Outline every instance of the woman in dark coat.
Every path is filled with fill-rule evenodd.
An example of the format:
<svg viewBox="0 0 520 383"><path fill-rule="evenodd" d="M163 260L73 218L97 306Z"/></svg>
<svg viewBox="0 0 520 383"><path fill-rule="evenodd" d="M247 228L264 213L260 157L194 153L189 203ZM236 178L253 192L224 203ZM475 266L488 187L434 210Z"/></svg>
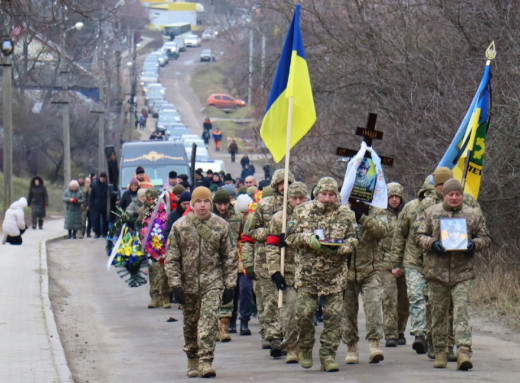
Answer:
<svg viewBox="0 0 520 383"><path fill-rule="evenodd" d="M64 227L68 232L68 238L76 239L76 235L77 231L82 229L82 210L81 206L84 202L84 196L82 192L79 188L79 184L76 180L72 180L69 184L69 188L65 191L62 197L65 204L65 222Z"/></svg>
<svg viewBox="0 0 520 383"><path fill-rule="evenodd" d="M28 205L32 210L32 228L36 229L37 222L39 229L43 229L43 219L46 215L46 208L48 205L48 197L47 190L41 177L35 175L30 182L27 201Z"/></svg>

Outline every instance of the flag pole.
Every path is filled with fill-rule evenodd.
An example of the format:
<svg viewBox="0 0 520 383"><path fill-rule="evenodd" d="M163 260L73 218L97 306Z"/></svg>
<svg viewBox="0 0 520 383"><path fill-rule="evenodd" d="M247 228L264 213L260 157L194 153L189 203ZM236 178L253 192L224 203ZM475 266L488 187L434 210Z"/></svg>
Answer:
<svg viewBox="0 0 520 383"><path fill-rule="evenodd" d="M284 180L283 209L282 207L282 233L285 234L287 229L287 211L288 189L288 181L290 158L290 148L291 134L292 118L293 100L293 96L290 95L288 105L287 132L286 137L286 153L285 157ZM284 276L285 251L286 247L285 246L281 248L280 266L280 273ZM278 299L278 308L281 308L283 305L283 290L279 290Z"/></svg>

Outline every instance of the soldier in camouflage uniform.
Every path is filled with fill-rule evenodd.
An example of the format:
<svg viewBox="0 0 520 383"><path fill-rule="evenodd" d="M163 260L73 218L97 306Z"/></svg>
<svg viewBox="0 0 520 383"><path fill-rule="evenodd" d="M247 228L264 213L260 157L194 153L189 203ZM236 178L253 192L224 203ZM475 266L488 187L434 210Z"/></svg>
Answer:
<svg viewBox="0 0 520 383"><path fill-rule="evenodd" d="M78 234L78 239L82 239L85 235L87 219L88 210L88 206L90 194L90 185L85 182L85 175L79 175L78 180L79 185L85 199L85 203L81 204L82 218L82 227Z"/></svg>
<svg viewBox="0 0 520 383"><path fill-rule="evenodd" d="M452 171L446 167L438 167L433 174L433 179L434 189L420 202L420 213L424 212L428 208L443 201L443 188L444 182L454 177ZM450 331L448 351L448 361L453 362L457 360L454 350L453 325L453 303L451 303L449 312L450 324ZM482 212L480 206L474 197L467 193L463 193L463 203L477 209L481 214ZM430 349L427 355L431 358L434 357L432 344L432 340L428 339Z"/></svg>
<svg viewBox="0 0 520 383"><path fill-rule="evenodd" d="M379 265L379 275L383 291L383 315L384 331L386 342L386 347L393 347L406 344L406 339L404 335L409 315L409 306L406 289L406 281L404 275L393 275L392 270L393 266L391 253L392 239L398 216L404 205L403 194L403 188L398 182L387 183L388 207L384 210L385 216L381 216L387 226L387 234L380 242L380 247L381 261Z"/></svg>
<svg viewBox="0 0 520 383"><path fill-rule="evenodd" d="M322 370L329 372L338 371L338 366L335 361L336 352L339 345L341 333L341 320L343 313L343 294L346 285L347 267L347 257L353 253L357 245L355 217L352 211L346 206L341 206L337 182L329 177L323 177L318 183L314 191L316 199L297 207L293 213L293 223L285 241L289 247L297 248L296 259L295 287L298 292L296 307L296 314L298 329L298 346L300 350L300 363L303 368L310 368L313 364L312 357L315 329L313 321L314 314L318 306L318 298L323 297L324 326L320 338L321 346L319 352ZM326 246L319 239L339 243L344 242L338 246Z"/></svg>
<svg viewBox="0 0 520 383"><path fill-rule="evenodd" d="M267 237L269 222L275 213L282 210L284 187L284 169L277 169L273 175L271 185L274 195L260 199L254 212L249 215L244 228L242 252L244 267L248 278L255 279L254 287L262 338L262 348L270 348L270 355L276 358L282 356L281 340L283 336L279 321L279 311L277 305L277 290L267 269L265 244ZM295 181L293 175L289 171L289 184ZM264 344L264 339L269 342L268 346Z"/></svg>
<svg viewBox="0 0 520 383"><path fill-rule="evenodd" d="M463 188L459 181L453 178L446 181L443 186L443 202L426 209L417 220L415 233L413 237L414 243L425 251L424 266L424 272L429 285L432 308L432 331L435 354L434 368L445 368L447 363L447 353L449 329L448 317L450 302L453 301L453 328L456 345L458 349L457 358L457 370L467 370L473 367L471 360L471 349L472 337L468 310L469 306L469 295L475 274L473 266L474 262L473 258L475 251L480 251L487 248L491 245L491 241L482 212L463 203ZM466 250L446 251L440 240L441 236L440 223L442 218L465 218L466 222L468 246Z"/></svg>
<svg viewBox="0 0 520 383"><path fill-rule="evenodd" d="M397 277L401 277L404 268L404 274L406 279L407 295L409 302L409 310L411 321L411 327L410 331L415 337L412 347L418 354L424 354L428 350L426 338L429 337L429 332L431 325L431 313L430 306L427 302L427 283L423 271L423 251L413 243L413 228L417 215L421 213L420 208L420 203L426 194L433 190L433 186L430 181L433 176L429 175L426 178L422 187L417 194L418 198L406 203L399 215L393 235L391 253L392 273Z"/></svg>
<svg viewBox="0 0 520 383"><path fill-rule="evenodd" d="M369 346L369 363L378 363L384 359L384 355L379 346L379 342L382 336L382 289L378 271L380 259L378 247L379 241L387 236L388 229L386 224L387 218L385 211L371 206L366 216L359 209L353 206L359 226L360 234L359 245L349 261L348 277L344 300L342 328L342 341L347 344L348 351L345 360L346 364L357 364L359 360L359 350L358 345L359 337L358 328L359 294L363 295L363 303L366 316L366 336Z"/></svg>
<svg viewBox="0 0 520 383"><path fill-rule="evenodd" d="M242 214L236 212L231 204L231 197L228 191L224 189L218 189L213 198L213 213L228 222L231 230L230 234L231 236L232 245L236 248L239 236L243 229L243 220ZM219 328L218 339L222 342L228 342L232 340L229 334L230 320L232 316L233 306L234 302L232 301L225 305L221 305L219 312Z"/></svg>
<svg viewBox="0 0 520 383"><path fill-rule="evenodd" d="M298 363L297 339L298 333L295 319L297 291L294 287L295 259L296 249L286 246L284 240L286 234L282 231L283 217L283 212L279 211L272 217L269 227L269 231L267 236L266 257L267 266L269 274L276 285L278 290L283 290L283 305L280 311L280 318L283 334L283 342L282 346L287 352L286 363ZM287 221L286 231L288 234L293 226L293 209L307 201L307 189L306 185L300 182L293 182L288 189L288 201L286 223ZM284 268L283 276L281 272L281 248L285 246Z"/></svg>
<svg viewBox="0 0 520 383"><path fill-rule="evenodd" d="M166 308L171 308L170 299L170 289L168 285L167 278L160 260L156 260L149 256L148 260L152 263L149 266L149 280L150 284L149 293L152 301L148 305L149 309L157 308L161 307ZM152 214L158 202L158 191L154 188L148 188L145 192L146 201L141 208L139 214L141 218L141 222L140 225L144 225L144 221Z"/></svg>
<svg viewBox="0 0 520 383"><path fill-rule="evenodd" d="M193 190L191 202L192 211L175 222L170 233L165 263L165 270L176 301L182 305L184 320L183 328L185 341L184 350L188 358L187 376L192 377L211 377L217 374L212 367L218 324L218 311L221 304L227 304L233 300L238 265L236 249L232 242L230 226L225 220L211 213L212 196L210 190L204 187L198 187Z"/></svg>

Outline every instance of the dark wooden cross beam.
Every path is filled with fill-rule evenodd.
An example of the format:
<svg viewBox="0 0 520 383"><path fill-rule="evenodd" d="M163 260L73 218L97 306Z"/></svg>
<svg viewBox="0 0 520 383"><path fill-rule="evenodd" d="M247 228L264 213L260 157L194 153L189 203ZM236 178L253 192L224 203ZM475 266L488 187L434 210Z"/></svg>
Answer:
<svg viewBox="0 0 520 383"><path fill-rule="evenodd" d="M375 127L377 118L377 114L373 113L369 113L367 124L365 128L357 127L355 134L363 137L363 139L367 145L371 147L373 139L382 140L383 136L383 132L375 130ZM341 147L337 147L336 154L345 157L353 157L357 154L358 150L354 150ZM392 166L394 159L390 157L380 156L381 163L388 166ZM371 158L371 154L367 151L363 157Z"/></svg>

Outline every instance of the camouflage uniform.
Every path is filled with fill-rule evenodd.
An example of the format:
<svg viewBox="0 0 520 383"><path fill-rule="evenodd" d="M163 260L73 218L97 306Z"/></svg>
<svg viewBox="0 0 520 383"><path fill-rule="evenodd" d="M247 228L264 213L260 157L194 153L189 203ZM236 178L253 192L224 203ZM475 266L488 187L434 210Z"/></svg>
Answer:
<svg viewBox="0 0 520 383"><path fill-rule="evenodd" d="M435 352L446 350L449 332L448 315L451 299L453 303L453 330L457 347L467 347L471 350L471 330L468 311L471 282L475 275L473 267L474 258L467 255L462 251L450 251L443 254L437 254L431 250L433 242L440 239L440 218L466 218L468 240L475 242L475 251L480 251L490 246L491 242L484 218L480 210L464 204L455 209L449 207L443 202L426 209L417 220L415 233L413 237L414 243L425 251L424 266L424 272L429 284L432 307L432 333Z"/></svg>
<svg viewBox="0 0 520 383"><path fill-rule="evenodd" d="M241 214L236 212L231 204L230 204L225 216L220 216L214 205L213 208L213 213L222 218L229 224L231 230L230 234L233 247L237 247L238 238L242 232L243 228L243 218ZM219 318L231 318L232 316L234 302L233 300L228 303L220 306L219 313ZM238 253L237 255L237 262L238 260ZM237 267L237 274L238 272L238 265Z"/></svg>
<svg viewBox="0 0 520 383"><path fill-rule="evenodd" d="M334 191L337 196L336 202L329 204L324 204L316 200L305 203L299 206L294 210L291 230L286 239L287 245L298 249L296 256L296 263L295 286L298 292L296 307L296 315L298 327L298 345L303 355L310 353L313 347L315 330L313 322L313 317L318 305L318 298L322 296L324 300L323 306L324 326L320 339L321 344L320 357L321 361L334 359L341 335L341 323L343 303L343 294L346 285L347 267L347 258L355 249L357 245L355 217L353 212L346 206L340 205L340 197L337 191L337 182L328 176L320 180L315 190L315 196L322 191ZM315 250L310 247L316 229L323 229L325 238L332 240L344 240L344 244L331 250L323 246L319 250Z"/></svg>
<svg viewBox="0 0 520 383"><path fill-rule="evenodd" d="M428 336L431 323L431 314L430 307L427 301L428 286L423 273L423 251L413 243L413 227L417 217L421 212L421 202L424 198L425 194L431 193L434 189L430 181L431 177L430 174L425 180L423 185L418 194L418 198L407 203L403 208L399 215L393 235L391 253L391 262L394 268L404 269L407 289L407 294L409 301L409 309L411 321L411 326L410 333L416 336Z"/></svg>
<svg viewBox="0 0 520 383"><path fill-rule="evenodd" d="M284 269L283 275L287 286L283 292L283 304L280 310L280 320L283 333L283 346L288 352L296 351L297 345L298 330L296 324L296 305L297 293L294 287L295 271L295 255L297 251L295 248L285 246ZM281 250L278 244L279 235L283 233L282 229L283 225L283 212L279 211L272 217L269 227L267 244L266 249L266 259L268 272L271 276L276 273L281 271L281 261L280 263ZM291 198L291 194L305 196L307 195L307 187L303 184L299 182L292 184L287 195ZM287 204L286 231L289 234L294 226L293 217L293 209L289 203Z"/></svg>
<svg viewBox="0 0 520 383"><path fill-rule="evenodd" d="M81 190L84 196L85 200L85 201L82 205L81 203L82 217L82 228L78 234L78 238L83 238L85 235L88 210L88 206L90 194L90 185L85 182L83 186L81 186Z"/></svg>
<svg viewBox="0 0 520 383"><path fill-rule="evenodd" d="M383 209L370 207L368 215L363 215L359 221L360 238L359 245L350 260L349 264L347 285L344 297L342 329L342 339L348 346L359 342L358 324L357 320L359 305L359 293L363 295L363 305L366 317L366 340L379 342L382 336L382 315L381 311L382 303L382 288L378 273L380 258L378 248L379 241L387 235L388 230L385 221L387 216Z"/></svg>
<svg viewBox="0 0 520 383"><path fill-rule="evenodd" d="M254 289L262 337L268 340L282 339L282 333L279 321L279 316L277 304L278 293L275 285L272 281L266 263L266 252L265 245L267 237L269 223L275 213L283 209L283 196L278 191L278 185L284 182L284 169L278 169L273 175L271 183L274 195L266 197L260 200L257 205L255 211L248 216L244 229L242 253L244 268L254 267L256 278L254 285ZM294 177L289 173L289 183L294 182Z"/></svg>
<svg viewBox="0 0 520 383"><path fill-rule="evenodd" d="M201 361L212 362L214 357L214 353L218 324L218 313L223 289L235 289L238 263L236 249L232 242L229 224L223 219L213 214L202 223L211 231L211 238L203 239L196 228L193 220L194 214L190 213L175 222L170 233L165 263L165 269L169 284L173 288L182 287L186 295L186 303L182 305L184 320L184 332L185 344L183 349L189 358L197 358Z"/></svg>

